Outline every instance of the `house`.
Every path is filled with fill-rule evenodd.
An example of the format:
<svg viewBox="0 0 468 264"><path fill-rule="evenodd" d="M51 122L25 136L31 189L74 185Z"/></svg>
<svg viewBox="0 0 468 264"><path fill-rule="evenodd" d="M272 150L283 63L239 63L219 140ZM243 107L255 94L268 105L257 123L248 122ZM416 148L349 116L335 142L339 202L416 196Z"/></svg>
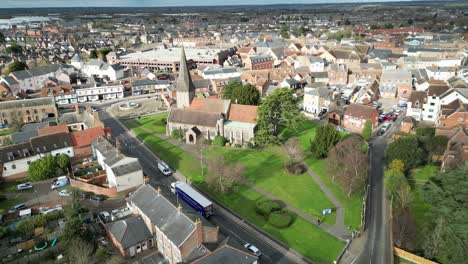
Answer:
<svg viewBox="0 0 468 264"><path fill-rule="evenodd" d="M240 77L241 74L242 73L235 68L229 67L223 67L213 68L209 67L203 71L201 75L204 79L212 80L221 79L225 79L236 78Z"/></svg>
<svg viewBox="0 0 468 264"><path fill-rule="evenodd" d="M459 126L468 127L468 103L463 103L463 100L458 99L447 105L442 105L438 119L438 127L447 127L449 128Z"/></svg>
<svg viewBox="0 0 468 264"><path fill-rule="evenodd" d="M153 235L148 228L141 216L134 216L127 219L119 220L115 222L112 222L105 224L106 233L112 242L124 257L133 257L138 254L147 250L154 247L156 243L155 243Z"/></svg>
<svg viewBox="0 0 468 264"><path fill-rule="evenodd" d="M454 67L437 67L431 66L433 67L427 67L426 70L429 78L436 80L446 81L455 76L456 76L457 72L456 68Z"/></svg>
<svg viewBox="0 0 468 264"><path fill-rule="evenodd" d="M401 132L409 134L414 134L417 132L415 131L417 122L416 119L411 116L407 116L405 117L404 117L401 123L400 130Z"/></svg>
<svg viewBox="0 0 468 264"><path fill-rule="evenodd" d="M447 127L437 126L435 134L437 136L444 136L449 139L447 145L446 149L442 157L441 171L444 172L457 167L467 162L468 160L468 129L461 125L453 127Z"/></svg>
<svg viewBox="0 0 468 264"><path fill-rule="evenodd" d="M416 120L419 121L423 120L423 113L424 105L427 104L427 92L425 91L413 91L410 95L407 105L406 115L407 117L411 117Z"/></svg>
<svg viewBox="0 0 468 264"><path fill-rule="evenodd" d="M412 76L410 71L403 69L398 69L396 70L383 70L380 82L380 93L383 98L395 98L398 96L401 98L408 98L412 90Z"/></svg>
<svg viewBox="0 0 468 264"><path fill-rule="evenodd" d="M39 98L35 99L19 100L0 102L0 123L3 124L8 125L12 124L15 120L19 120L23 123L39 122L46 118L51 117L57 117L58 114L56 106L53 98Z"/></svg>
<svg viewBox="0 0 468 264"><path fill-rule="evenodd" d="M353 64L358 64L362 62L361 58L357 52L353 50L332 50L331 53L335 58L335 63L338 64L344 64L348 65Z"/></svg>
<svg viewBox="0 0 468 264"><path fill-rule="evenodd" d="M278 85L281 87L286 87L294 90L302 88L302 86L300 82L295 79L291 78L286 78Z"/></svg>
<svg viewBox="0 0 468 264"><path fill-rule="evenodd" d="M328 73L327 71L324 71L320 72L313 72L309 74L313 82L328 83L329 83Z"/></svg>
<svg viewBox="0 0 468 264"><path fill-rule="evenodd" d="M333 64L328 67L328 83L331 85L335 84L336 85L346 85L348 82L348 69L346 65L344 64Z"/></svg>
<svg viewBox="0 0 468 264"><path fill-rule="evenodd" d="M200 138L211 139L218 135L222 136L229 140L231 144L244 144L253 139L256 125L257 107L253 106L232 104L230 100L217 99L213 98L195 98L195 92L196 88L189 73L184 51L182 48L181 66L176 83L176 98L177 108L171 108L168 118L166 133L169 137L173 131L178 130L182 131L188 144L195 144Z"/></svg>
<svg viewBox="0 0 468 264"><path fill-rule="evenodd" d="M157 249L166 259L168 263L172 264L185 262L189 262L192 257L208 254L208 250L201 244L206 243L214 243L218 241L218 227L214 226L204 218L200 218L200 214L184 203L177 206L162 194L160 190L156 190L149 185L145 184L138 188L134 193L130 195L127 201L127 205L135 214L139 215L154 238Z"/></svg>
<svg viewBox="0 0 468 264"><path fill-rule="evenodd" d="M25 142L11 145L0 148L0 162L3 166L2 174L2 178L8 181L28 176L27 173L30 163L46 156L47 155L57 156L61 154L65 154L72 158L74 157L74 153L69 134L68 132L62 132L43 136L38 136L30 138Z"/></svg>
<svg viewBox="0 0 468 264"><path fill-rule="evenodd" d="M451 89L445 84L430 85L427 91L427 102L423 105L423 109L422 113L421 120L433 122L437 121L439 116L439 112L441 108L442 103L441 102L441 97L447 92ZM449 96L444 104L448 104L452 102L458 96ZM448 98L452 97L454 99L449 102Z"/></svg>
<svg viewBox="0 0 468 264"><path fill-rule="evenodd" d="M89 101L110 100L124 97L124 86L121 84L105 84L98 86L95 84L84 84L86 85L76 86L75 90L78 102L81 103Z"/></svg>
<svg viewBox="0 0 468 264"><path fill-rule="evenodd" d="M9 90L12 95L15 95L21 92L21 88L19 82L14 78L10 76L3 76L1 77L0 78L0 82L3 86L8 87Z"/></svg>
<svg viewBox="0 0 468 264"><path fill-rule="evenodd" d="M124 67L119 64L110 64L99 59L93 59L82 65L81 71L85 77L96 77L110 80L111 81L115 81L124 78Z"/></svg>
<svg viewBox="0 0 468 264"><path fill-rule="evenodd" d="M113 146L106 138L100 137L91 144L98 162L106 172L109 188L116 188L117 192L126 191L137 188L143 184L144 182L143 170L137 158L128 157L122 154L119 148Z"/></svg>
<svg viewBox="0 0 468 264"><path fill-rule="evenodd" d="M365 122L369 119L372 123L372 128L376 128L378 124L378 118L379 114L376 108L371 106L364 105L358 104L350 104L345 108L343 120L342 124L344 128L353 132L357 133L361 133L364 128Z"/></svg>
<svg viewBox="0 0 468 264"><path fill-rule="evenodd" d="M92 148L92 142L96 141L100 137L105 135L104 129L100 126L96 126L98 127L93 127L83 130L70 132L70 136L74 151L75 159L79 160L93 155Z"/></svg>
<svg viewBox="0 0 468 264"><path fill-rule="evenodd" d="M312 114L316 116L324 110L328 111L328 107L331 101L333 95L333 91L327 87L326 83L314 83L309 86L304 87L304 91L303 110L308 113Z"/></svg>
<svg viewBox="0 0 468 264"><path fill-rule="evenodd" d="M50 77L55 77L59 74L71 75L75 73L75 69L73 66L65 64L51 64L51 65L24 70L12 72L9 76L13 78L18 82L20 90L26 91L31 90L36 91L41 89L49 78ZM69 83L59 83L62 84L70 84Z"/></svg>
<svg viewBox="0 0 468 264"><path fill-rule="evenodd" d="M273 69L275 60L274 59L271 55L252 55L254 56L249 56L245 61L245 68L249 69L250 70L258 70Z"/></svg>
<svg viewBox="0 0 468 264"><path fill-rule="evenodd" d="M79 111L79 107L75 106L75 112L71 112L62 114L59 118L59 124L66 124L71 132L76 131L85 130L89 128L96 127L104 127L104 124L100 120L99 113L92 111L91 107L87 107L86 110L80 113Z"/></svg>
<svg viewBox="0 0 468 264"><path fill-rule="evenodd" d="M379 85L376 79L371 82L367 82L357 86L357 92L355 92L352 96L350 100L353 103L366 104L370 104L375 101L377 101L380 97Z"/></svg>
<svg viewBox="0 0 468 264"><path fill-rule="evenodd" d="M169 80L158 80L142 79L140 80L136 80L131 82L132 91L133 95L139 95L149 93L155 93L160 94L167 93L169 92L169 88L171 84Z"/></svg>
<svg viewBox="0 0 468 264"><path fill-rule="evenodd" d="M77 97L71 85L62 85L58 86L46 86L42 88L41 89L41 97L53 97L58 107L59 106L65 106L78 103L77 102Z"/></svg>

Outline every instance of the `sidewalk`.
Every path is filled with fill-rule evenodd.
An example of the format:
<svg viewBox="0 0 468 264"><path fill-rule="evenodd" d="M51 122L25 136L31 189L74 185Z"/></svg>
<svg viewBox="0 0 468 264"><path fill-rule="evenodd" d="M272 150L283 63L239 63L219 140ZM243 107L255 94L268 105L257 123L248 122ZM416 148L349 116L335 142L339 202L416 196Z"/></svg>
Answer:
<svg viewBox="0 0 468 264"><path fill-rule="evenodd" d="M326 186L322 183L317 175L311 171L309 167L306 165L309 174L313 179L319 186L329 199L334 205L336 209L336 223L333 225L319 224L316 218L310 215L305 213L301 210L285 202L280 199L272 194L253 184L247 181L245 183L246 186L267 197L272 200L281 200L285 204L287 209L295 213L303 218L307 221L319 227L323 230L342 241L346 241L351 238L351 236L348 231L344 224L343 210L341 205L337 199L333 195ZM194 148L182 142L173 139L165 135L159 134L155 134L155 135L177 147L181 148L185 151L191 154L196 158L198 158L198 154L196 153ZM154 134L152 131L142 127L139 128L150 134Z"/></svg>

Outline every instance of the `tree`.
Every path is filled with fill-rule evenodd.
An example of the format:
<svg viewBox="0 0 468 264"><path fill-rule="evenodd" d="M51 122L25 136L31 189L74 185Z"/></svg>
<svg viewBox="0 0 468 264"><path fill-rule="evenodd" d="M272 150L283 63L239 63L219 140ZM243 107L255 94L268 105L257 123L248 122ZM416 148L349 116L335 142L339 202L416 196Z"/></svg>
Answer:
<svg viewBox="0 0 468 264"><path fill-rule="evenodd" d="M297 174L302 174L305 170L305 168L303 164L304 159L304 155L298 139L296 138L291 138L283 145L283 149L286 154L288 158L288 159L285 165L289 173L299 175Z"/></svg>
<svg viewBox="0 0 468 264"><path fill-rule="evenodd" d="M285 24L284 23L281 27L280 31L279 33L281 37L285 39L289 39L290 38L289 27Z"/></svg>
<svg viewBox="0 0 468 264"><path fill-rule="evenodd" d="M367 178L367 169L368 165L367 158L367 154L362 153L360 149L363 143L362 139L356 136L352 136L340 142L330 151L330 154L327 160L327 164L333 164L327 169L337 181L343 190L347 192L348 197L350 197L352 193L356 192L362 189Z"/></svg>
<svg viewBox="0 0 468 264"><path fill-rule="evenodd" d="M319 159L326 158L330 149L338 143L341 137L340 132L336 130L334 126L330 124L325 125L320 125L317 130L315 137L311 142L311 153L314 158Z"/></svg>
<svg viewBox="0 0 468 264"><path fill-rule="evenodd" d="M465 263L468 258L468 230L466 222L468 218L468 197L467 193L468 185L467 177L468 173L468 163L462 166L445 174L439 173L432 177L422 188L422 196L424 200L429 206L427 232L423 248L427 258L434 258L441 263L449 263L458 264Z"/></svg>
<svg viewBox="0 0 468 264"><path fill-rule="evenodd" d="M9 75L12 71L13 72L24 70L28 68L27 64L21 61L13 61L13 62L9 64L6 70L5 75Z"/></svg>
<svg viewBox="0 0 468 264"><path fill-rule="evenodd" d="M23 124L21 116L17 115L13 113L14 114L11 119L11 123L9 125L14 132L19 132L23 126Z"/></svg>
<svg viewBox="0 0 468 264"><path fill-rule="evenodd" d="M0 45L4 46L3 45L5 44L6 40L4 34L0 32Z"/></svg>
<svg viewBox="0 0 468 264"><path fill-rule="evenodd" d="M98 54L96 50L91 50L89 57L91 59L97 59L98 58Z"/></svg>
<svg viewBox="0 0 468 264"><path fill-rule="evenodd" d="M425 160L425 156L422 149L419 146L417 137L411 136L398 139L389 144L385 154L385 157L387 164L396 159L401 160L405 165L405 170L409 169L414 168L423 164Z"/></svg>
<svg viewBox="0 0 468 264"><path fill-rule="evenodd" d="M104 47L104 48L99 49L98 54L100 59L103 59L101 60L107 61L106 56L108 54L112 51L112 49L108 47Z"/></svg>
<svg viewBox="0 0 468 264"><path fill-rule="evenodd" d="M234 90L239 89L237 88L242 87L242 82L237 80L232 80L225 86L224 87L222 91L222 98L225 99L230 99L232 98L232 94Z"/></svg>
<svg viewBox="0 0 468 264"><path fill-rule="evenodd" d="M292 131L296 131L304 120L304 116L300 111L296 99L293 95L293 92L287 88L281 88L276 90L265 99L257 109L258 114L257 121L257 131L255 137L255 143L260 145L279 144L279 130L281 126L286 127Z"/></svg>
<svg viewBox="0 0 468 264"><path fill-rule="evenodd" d="M63 153L56 157L56 161L59 168L60 168L64 171L68 171L70 164L70 157L67 155Z"/></svg>
<svg viewBox="0 0 468 264"><path fill-rule="evenodd" d="M229 163L223 155L219 155L213 156L208 160L208 172L207 176L205 180L210 187L219 192L224 193L231 190L231 189L236 183L241 182L243 178L242 174L244 170L243 166L239 163Z"/></svg>
<svg viewBox="0 0 468 264"><path fill-rule="evenodd" d="M68 220L65 224L64 232L63 236L65 241L72 242L74 239L83 237L84 235L83 223L81 219L77 215L68 219Z"/></svg>
<svg viewBox="0 0 468 264"><path fill-rule="evenodd" d="M12 56L16 56L22 53L23 51L23 47L16 43L12 43L9 47L7 47L5 51Z"/></svg>
<svg viewBox="0 0 468 264"><path fill-rule="evenodd" d="M93 255L94 248L93 247L89 242L82 240L78 238L73 238L70 242L67 248L68 258L72 263L81 264L91 264L96 263L96 262Z"/></svg>
<svg viewBox="0 0 468 264"><path fill-rule="evenodd" d="M33 230L34 232L34 221L32 217L30 217L23 220L21 220L16 226L14 230L23 234L27 234L32 232Z"/></svg>
<svg viewBox="0 0 468 264"><path fill-rule="evenodd" d="M56 176L57 174L57 165L55 157L54 157L50 154L45 157L41 159L31 162L28 169L29 178L33 181L36 181L48 179Z"/></svg>
<svg viewBox="0 0 468 264"><path fill-rule="evenodd" d="M385 171L385 183L386 189L391 200L393 206L402 209L406 209L410 203L411 193L411 188L406 177L404 173L405 168L404 163L400 160L394 160L389 164L389 169Z"/></svg>
<svg viewBox="0 0 468 264"><path fill-rule="evenodd" d="M124 259L118 256L113 256L105 263L108 264L124 264L127 262Z"/></svg>
<svg viewBox="0 0 468 264"><path fill-rule="evenodd" d="M368 141L370 138L372 134L372 121L370 120L366 120L363 131L362 130L362 135L364 139L364 140Z"/></svg>
<svg viewBox="0 0 468 264"><path fill-rule="evenodd" d="M238 86L233 89L230 99L234 102L238 104L247 105L258 105L260 102L260 94L257 88L254 86L250 84L245 84L247 85Z"/></svg>

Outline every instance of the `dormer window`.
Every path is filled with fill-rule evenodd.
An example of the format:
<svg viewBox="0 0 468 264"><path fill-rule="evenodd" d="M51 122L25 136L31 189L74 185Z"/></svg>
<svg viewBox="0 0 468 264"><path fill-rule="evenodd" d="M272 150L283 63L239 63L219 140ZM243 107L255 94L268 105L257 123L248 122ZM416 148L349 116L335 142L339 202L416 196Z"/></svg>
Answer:
<svg viewBox="0 0 468 264"><path fill-rule="evenodd" d="M47 150L46 146L43 146L43 151L46 151Z"/></svg>
<svg viewBox="0 0 468 264"><path fill-rule="evenodd" d="M57 145L57 144L54 143L53 145L56 150L58 146Z"/></svg>
<svg viewBox="0 0 468 264"><path fill-rule="evenodd" d="M12 152L8 152L10 153L7 153L8 159L10 161L14 160L14 154Z"/></svg>

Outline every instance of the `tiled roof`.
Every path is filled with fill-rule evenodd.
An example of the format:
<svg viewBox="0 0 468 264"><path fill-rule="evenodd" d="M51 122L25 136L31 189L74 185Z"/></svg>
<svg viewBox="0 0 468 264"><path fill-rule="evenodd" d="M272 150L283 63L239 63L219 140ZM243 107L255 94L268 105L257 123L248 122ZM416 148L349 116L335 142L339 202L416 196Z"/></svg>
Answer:
<svg viewBox="0 0 468 264"><path fill-rule="evenodd" d="M49 135L63 132L68 133L69 131L68 126L64 124L60 125L54 126L52 126L41 128L38 129L38 135L41 136Z"/></svg>
<svg viewBox="0 0 468 264"><path fill-rule="evenodd" d="M355 117L357 117L361 119L371 119L373 111L377 111L375 107L368 106L359 104L350 104L346 109L344 113L345 115L349 115Z"/></svg>
<svg viewBox="0 0 468 264"><path fill-rule="evenodd" d="M231 104L231 106L228 120L249 123L256 124L257 112L257 106L244 105L236 104Z"/></svg>
<svg viewBox="0 0 468 264"><path fill-rule="evenodd" d="M88 146L92 144L93 141L97 140L100 136L105 136L103 128L99 127L93 127L95 128L90 128L86 130L72 132L70 136L71 136L72 143L74 147Z"/></svg>
<svg viewBox="0 0 468 264"><path fill-rule="evenodd" d="M221 113L226 114L229 107L230 101L230 100L217 99L207 98L194 98L190 106L191 111L192 110L197 110L214 113Z"/></svg>

